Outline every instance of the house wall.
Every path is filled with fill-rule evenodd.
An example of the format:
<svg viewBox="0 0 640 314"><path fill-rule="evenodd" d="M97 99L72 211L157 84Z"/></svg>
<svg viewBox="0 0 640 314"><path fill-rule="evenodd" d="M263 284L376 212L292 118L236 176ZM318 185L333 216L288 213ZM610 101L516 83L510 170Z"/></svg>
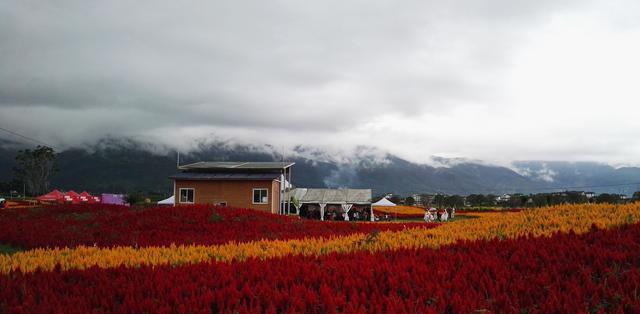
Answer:
<svg viewBox="0 0 640 314"><path fill-rule="evenodd" d="M228 206L244 208L249 208L266 211L274 213L278 213L279 195L279 182L274 180L248 181L249 180L235 181L203 181L175 180L174 194L176 198L176 205L186 205L180 203L180 188L194 188L194 204L218 204L222 202L226 202ZM253 204L253 188L264 188L268 189L268 204Z"/></svg>

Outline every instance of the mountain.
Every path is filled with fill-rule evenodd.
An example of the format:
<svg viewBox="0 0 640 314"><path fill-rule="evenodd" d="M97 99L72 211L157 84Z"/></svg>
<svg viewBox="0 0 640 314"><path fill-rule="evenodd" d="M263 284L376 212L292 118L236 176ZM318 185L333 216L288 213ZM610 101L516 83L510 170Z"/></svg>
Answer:
<svg viewBox="0 0 640 314"><path fill-rule="evenodd" d="M519 161L508 167L493 165L473 160L433 157L429 164L414 163L371 147L357 147L352 151L332 152L316 148L299 146L287 153L287 159L296 162L293 171L293 184L302 187L336 187L373 188L374 194L395 193L406 195L414 193L482 194L523 193L547 192L564 187L571 189L630 194L640 189L640 185L620 186L619 183L640 182L640 168L632 167L615 168L605 164L590 162L575 162ZM167 177L176 172L176 151L162 146L126 139L105 139L93 145L65 150L58 154L58 171L52 179L52 187L64 190L87 190L94 193L144 191L171 194L172 183ZM279 161L283 155L268 145L261 146L237 144L227 141L200 142L189 154L180 154L181 164L205 160L214 161ZM18 147L15 143L0 142L0 181L9 181L12 177L11 169ZM599 188L580 188L578 187L604 186Z"/></svg>

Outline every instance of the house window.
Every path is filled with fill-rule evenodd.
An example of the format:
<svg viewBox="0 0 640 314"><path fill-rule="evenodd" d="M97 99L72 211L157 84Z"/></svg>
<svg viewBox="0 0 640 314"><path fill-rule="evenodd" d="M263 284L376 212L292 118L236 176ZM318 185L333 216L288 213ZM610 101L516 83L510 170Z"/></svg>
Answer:
<svg viewBox="0 0 640 314"><path fill-rule="evenodd" d="M180 194L179 203L188 203L193 204L194 202L194 189L192 188L180 188Z"/></svg>
<svg viewBox="0 0 640 314"><path fill-rule="evenodd" d="M253 204L268 204L268 189L253 189Z"/></svg>

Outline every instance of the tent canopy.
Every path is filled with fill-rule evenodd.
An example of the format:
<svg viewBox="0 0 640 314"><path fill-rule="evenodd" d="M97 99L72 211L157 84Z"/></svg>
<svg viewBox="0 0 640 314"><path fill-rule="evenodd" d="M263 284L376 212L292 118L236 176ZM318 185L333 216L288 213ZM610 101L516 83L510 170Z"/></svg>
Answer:
<svg viewBox="0 0 640 314"><path fill-rule="evenodd" d="M36 198L39 201L56 201L61 200L64 198L64 194L58 190L54 190L46 194L40 196Z"/></svg>
<svg viewBox="0 0 640 314"><path fill-rule="evenodd" d="M390 201L388 199L383 197L382 199L372 204L372 206L395 206L397 205Z"/></svg>
<svg viewBox="0 0 640 314"><path fill-rule="evenodd" d="M69 191L64 195L74 198L78 198L81 195L76 192L72 190L71 190Z"/></svg>
<svg viewBox="0 0 640 314"><path fill-rule="evenodd" d="M297 188L287 192L285 199L292 197L296 199L300 203L337 204L371 204L371 189L331 189L317 188L319 189L311 188Z"/></svg>
<svg viewBox="0 0 640 314"><path fill-rule="evenodd" d="M174 205L175 203L175 196L172 196L168 198L160 201L156 204L163 205Z"/></svg>
<svg viewBox="0 0 640 314"><path fill-rule="evenodd" d="M81 202L92 204L98 202L98 199L89 193L85 191L84 190L81 194L80 192L80 198Z"/></svg>

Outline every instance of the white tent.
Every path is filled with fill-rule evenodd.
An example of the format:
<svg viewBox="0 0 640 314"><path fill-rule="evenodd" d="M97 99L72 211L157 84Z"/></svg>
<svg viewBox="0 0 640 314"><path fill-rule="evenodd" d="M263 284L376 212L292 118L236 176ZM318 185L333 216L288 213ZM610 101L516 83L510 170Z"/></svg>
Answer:
<svg viewBox="0 0 640 314"><path fill-rule="evenodd" d="M175 203L175 196L172 196L168 198L160 201L156 204L161 205L174 205Z"/></svg>
<svg viewBox="0 0 640 314"><path fill-rule="evenodd" d="M397 205L385 198L383 198L378 201L372 204L372 206L395 206Z"/></svg>
<svg viewBox="0 0 640 314"><path fill-rule="evenodd" d="M335 205L341 205L344 213L344 218L347 222L349 219L348 213L352 209L353 205L369 205L371 202L371 189L335 189L313 188L297 188L287 192L285 199L294 198L298 203L297 207L303 204L318 204L320 208L320 216L321 220L324 220L324 210L328 204ZM371 210L371 215L373 218L373 213Z"/></svg>

